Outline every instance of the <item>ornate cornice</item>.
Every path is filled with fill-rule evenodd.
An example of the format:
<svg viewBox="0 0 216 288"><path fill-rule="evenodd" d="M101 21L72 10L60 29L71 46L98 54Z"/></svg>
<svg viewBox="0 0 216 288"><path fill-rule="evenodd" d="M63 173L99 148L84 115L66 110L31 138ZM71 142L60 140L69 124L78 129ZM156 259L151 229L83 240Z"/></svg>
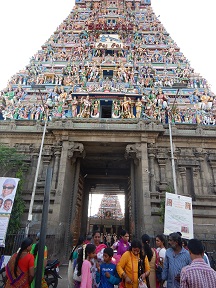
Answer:
<svg viewBox="0 0 216 288"><path fill-rule="evenodd" d="M135 143L137 144L130 144L126 146L125 153L125 157L126 159L130 159L139 160L140 162L142 155L141 144Z"/></svg>
<svg viewBox="0 0 216 288"><path fill-rule="evenodd" d="M85 153L84 146L82 143L76 142L71 142L69 146L68 153L68 158L70 159L76 157L74 158L80 157L84 158L85 157Z"/></svg>

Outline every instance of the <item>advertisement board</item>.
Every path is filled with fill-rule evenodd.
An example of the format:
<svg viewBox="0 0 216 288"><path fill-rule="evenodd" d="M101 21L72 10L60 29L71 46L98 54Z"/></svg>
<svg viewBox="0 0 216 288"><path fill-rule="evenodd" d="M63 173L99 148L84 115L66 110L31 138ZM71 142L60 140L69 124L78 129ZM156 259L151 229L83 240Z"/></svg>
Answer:
<svg viewBox="0 0 216 288"><path fill-rule="evenodd" d="M170 233L177 232L181 232L182 236L182 238L189 239L193 238L193 220L192 203L192 199L193 198L180 195L178 195L166 192L165 208L164 235L169 235Z"/></svg>

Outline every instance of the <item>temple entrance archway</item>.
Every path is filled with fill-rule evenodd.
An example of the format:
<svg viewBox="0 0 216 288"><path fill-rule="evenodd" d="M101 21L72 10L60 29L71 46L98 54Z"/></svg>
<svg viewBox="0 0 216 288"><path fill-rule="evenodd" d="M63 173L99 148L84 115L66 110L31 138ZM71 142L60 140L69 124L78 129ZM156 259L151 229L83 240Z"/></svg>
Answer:
<svg viewBox="0 0 216 288"><path fill-rule="evenodd" d="M73 206L71 218L72 227L70 229L73 235L73 241L76 242L77 237L81 234L86 234L95 230L99 230L103 233L112 233L119 234L119 231L124 228L129 230L129 212L131 203L130 200L130 194L131 192L129 186L131 176L131 161L125 158L125 151L126 147L125 143L118 143L90 142L88 143L84 143L85 153L85 157L78 159L79 165L79 172L77 171L79 174L79 179L75 185L74 190L78 189L73 199L75 202ZM91 203L92 197L94 195L104 195L104 197L109 197L109 202L116 202L116 210L114 207L102 206L101 211L96 211L92 213L88 210L97 205L98 210L101 203L99 201ZM119 198L123 197L124 207L120 206Z"/></svg>
<svg viewBox="0 0 216 288"><path fill-rule="evenodd" d="M143 155L146 155L146 143L142 143L143 149L142 151L140 144L127 142L125 137L120 139L114 134L100 131L100 135L91 136L93 141L88 142L82 141L74 143L71 152L72 158L71 162L72 166L70 168L73 176L71 180L71 188L65 190L67 191L65 202L66 207L71 200L70 216L68 223L68 239L67 243L76 243L79 236L97 229L105 233L117 231L118 235L119 230L123 228L129 231L131 237L139 237L149 225L149 232L151 228L150 209L150 198L148 194L148 181L147 174L143 172L148 170L148 163ZM116 224L117 219L107 219L106 215L102 213L103 220L92 219L90 224L88 220L89 195L96 192L107 195L111 192L111 197L121 193L125 195L125 213L124 218L120 223ZM123 141L116 141L117 139Z"/></svg>

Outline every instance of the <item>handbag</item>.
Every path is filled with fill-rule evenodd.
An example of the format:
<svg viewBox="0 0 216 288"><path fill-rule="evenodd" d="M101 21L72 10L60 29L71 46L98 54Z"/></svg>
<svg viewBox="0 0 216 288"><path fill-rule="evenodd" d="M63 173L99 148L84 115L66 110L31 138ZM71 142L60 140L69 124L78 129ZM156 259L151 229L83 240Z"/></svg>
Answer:
<svg viewBox="0 0 216 288"><path fill-rule="evenodd" d="M139 279L138 286L138 288L148 288L148 287L145 282L142 281L142 279Z"/></svg>
<svg viewBox="0 0 216 288"><path fill-rule="evenodd" d="M77 273L78 275L78 269L76 264L73 275L73 280L78 281L76 282L81 282L82 278L80 274L78 277Z"/></svg>
<svg viewBox="0 0 216 288"><path fill-rule="evenodd" d="M125 288L125 282L122 280L119 284L119 288Z"/></svg>
<svg viewBox="0 0 216 288"><path fill-rule="evenodd" d="M138 263L138 275L141 275L145 270L145 264L144 260L145 262L144 258L143 260L140 259ZM150 287L149 277L147 276L145 280L146 280L146 283L142 281L146 286L147 288L151 288ZM140 281L138 283L138 288L139 288L139 285L144 285L141 283L139 283ZM145 259L145 256L144 257Z"/></svg>
<svg viewBox="0 0 216 288"><path fill-rule="evenodd" d="M156 278L158 282L161 282L162 280L162 272L163 270L161 266L160 265L159 261L159 257L158 253L156 249L154 249L156 255L155 268Z"/></svg>

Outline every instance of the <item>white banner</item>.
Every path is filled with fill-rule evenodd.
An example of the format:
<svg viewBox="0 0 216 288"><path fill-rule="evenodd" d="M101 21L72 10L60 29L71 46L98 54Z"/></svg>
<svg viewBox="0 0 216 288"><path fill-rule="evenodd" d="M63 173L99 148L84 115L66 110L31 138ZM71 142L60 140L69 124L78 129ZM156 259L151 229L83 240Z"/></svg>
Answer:
<svg viewBox="0 0 216 288"><path fill-rule="evenodd" d="M5 236L6 238L7 229L13 205L16 193L17 186L20 179L16 178L2 177L0 177L0 245L1 247L5 245Z"/></svg>
<svg viewBox="0 0 216 288"><path fill-rule="evenodd" d="M189 239L193 238L193 222L192 203L192 199L193 198L180 195L178 195L166 192L165 208L164 235L169 235L170 233L177 232L181 232L182 234L182 238Z"/></svg>

